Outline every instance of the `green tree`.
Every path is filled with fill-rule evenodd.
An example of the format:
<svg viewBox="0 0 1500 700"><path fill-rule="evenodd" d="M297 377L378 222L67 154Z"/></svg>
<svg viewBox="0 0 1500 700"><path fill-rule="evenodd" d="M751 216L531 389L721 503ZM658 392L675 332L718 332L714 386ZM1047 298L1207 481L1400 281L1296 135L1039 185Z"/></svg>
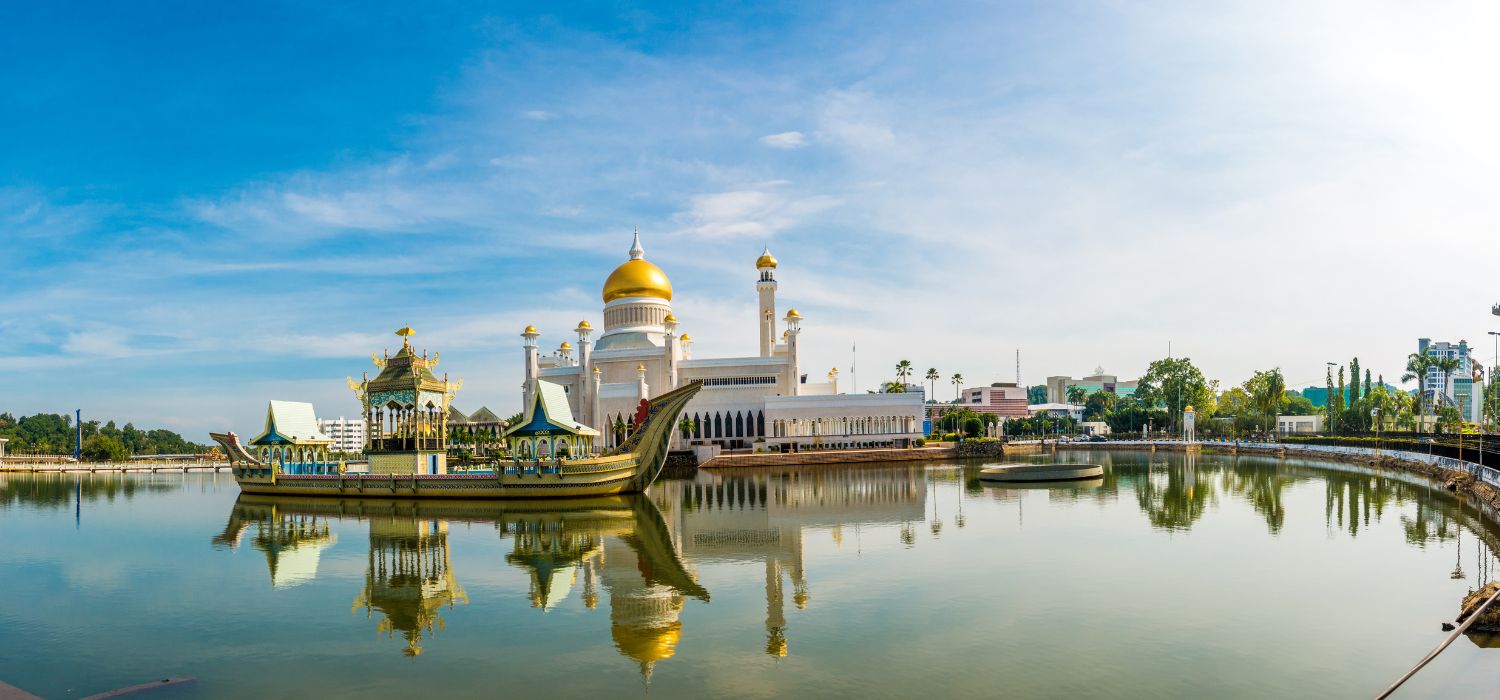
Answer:
<svg viewBox="0 0 1500 700"><path fill-rule="evenodd" d="M895 370L897 380L903 387L903 392L908 379L911 375L913 371L912 363L908 360L902 360L897 363Z"/></svg>
<svg viewBox="0 0 1500 700"><path fill-rule="evenodd" d="M955 403L959 402L960 398L959 394L961 390L961 386L964 380L961 373L956 373L952 376L951 381L955 387Z"/></svg>
<svg viewBox="0 0 1500 700"><path fill-rule="evenodd" d="M1136 397L1150 406L1164 406L1173 431L1177 431L1180 418L1185 406L1192 405L1197 409L1200 422L1206 422L1213 414L1215 384L1208 381L1188 357L1163 359L1152 362L1138 383Z"/></svg>
<svg viewBox="0 0 1500 700"><path fill-rule="evenodd" d="M685 441L691 439L694 426L692 419L685 416L681 418L678 424L678 428L682 434L682 439Z"/></svg>
<svg viewBox="0 0 1500 700"><path fill-rule="evenodd" d="M1038 404L1047 403L1047 387L1044 385L1035 385L1027 388L1027 399L1029 404Z"/></svg>
<svg viewBox="0 0 1500 700"><path fill-rule="evenodd" d="M1419 431L1421 429L1422 419L1426 414L1426 398L1425 381L1430 369L1434 367L1434 358L1422 353L1412 353L1408 356L1405 371L1399 380L1403 383L1413 381L1417 383L1416 400L1417 407L1416 418Z"/></svg>
<svg viewBox="0 0 1500 700"><path fill-rule="evenodd" d="M889 381L883 383L881 387L881 393L894 394L901 393L905 393L905 385L903 382L895 381Z"/></svg>
<svg viewBox="0 0 1500 700"><path fill-rule="evenodd" d="M1353 405L1360 397L1360 364L1358 358L1356 357L1350 361L1350 370L1349 379L1351 383L1347 400L1347 405Z"/></svg>
<svg viewBox="0 0 1500 700"><path fill-rule="evenodd" d="M1084 387L1078 386L1067 386L1065 398L1067 403L1074 404L1083 404L1087 395L1087 391Z"/></svg>
<svg viewBox="0 0 1500 700"><path fill-rule="evenodd" d="M936 368L929 368L925 374L925 378L929 383L929 393L927 397L929 401L935 400L935 382L941 379L941 376Z"/></svg>
<svg viewBox="0 0 1500 700"><path fill-rule="evenodd" d="M83 459L93 462L117 462L125 460L129 455L128 451L118 438L107 435L95 435L86 439L83 444L81 455Z"/></svg>
<svg viewBox="0 0 1500 700"><path fill-rule="evenodd" d="M1437 357L1433 364L1438 369L1442 376L1441 390L1442 392L1442 399L1435 398L1435 404L1444 401L1448 403L1452 403L1452 397L1448 395L1448 386L1451 373L1458 370L1461 365L1461 361L1455 357Z"/></svg>
<svg viewBox="0 0 1500 700"><path fill-rule="evenodd" d="M1118 395L1103 391L1094 391L1083 402L1085 407L1084 419L1090 421L1107 421L1118 400Z"/></svg>
<svg viewBox="0 0 1500 700"><path fill-rule="evenodd" d="M1259 427L1269 432L1275 429L1276 417L1286 398L1285 380L1279 367L1268 370L1255 372L1253 376L1244 383L1243 388L1249 399L1250 407L1260 420Z"/></svg>

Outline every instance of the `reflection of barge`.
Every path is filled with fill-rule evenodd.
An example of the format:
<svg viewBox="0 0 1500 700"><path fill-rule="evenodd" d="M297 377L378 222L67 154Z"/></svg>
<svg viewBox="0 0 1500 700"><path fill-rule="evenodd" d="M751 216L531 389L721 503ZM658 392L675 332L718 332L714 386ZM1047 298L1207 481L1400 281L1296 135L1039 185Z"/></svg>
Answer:
<svg viewBox="0 0 1500 700"><path fill-rule="evenodd" d="M244 493L306 496L464 498L474 499L583 497L642 492L659 476L678 416L702 385L694 382L650 400L643 400L628 438L617 449L591 455L596 431L573 421L561 388L542 383L531 395L525 418L505 434L519 460L498 463L489 469L449 473L445 448L449 402L459 383L437 378L431 371L438 356L418 355L406 341L413 331L402 328L403 346L396 355L374 360L382 372L375 378L349 384L365 404L365 421L371 428L367 451L371 474L352 474L326 458L328 440L319 434L310 405L272 401L264 431L247 450L234 433L210 433L229 455L234 476Z"/></svg>

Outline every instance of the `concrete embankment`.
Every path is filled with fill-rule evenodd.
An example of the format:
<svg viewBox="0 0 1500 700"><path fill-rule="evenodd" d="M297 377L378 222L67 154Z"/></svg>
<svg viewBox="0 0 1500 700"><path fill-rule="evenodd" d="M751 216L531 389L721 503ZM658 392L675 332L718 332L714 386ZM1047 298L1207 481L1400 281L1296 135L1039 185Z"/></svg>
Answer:
<svg viewBox="0 0 1500 700"><path fill-rule="evenodd" d="M996 458L1006 455L1040 451L1037 445L1006 445L997 441L970 441L964 443L908 448L890 448L859 450L827 450L785 453L720 454L700 464L700 468L749 467L886 462L943 460L973 458Z"/></svg>
<svg viewBox="0 0 1500 700"><path fill-rule="evenodd" d="M59 463L50 462L46 463L0 463L0 474L17 473L81 473L126 473L191 472L227 471L229 467L228 462L137 462L115 463L77 463L67 462Z"/></svg>

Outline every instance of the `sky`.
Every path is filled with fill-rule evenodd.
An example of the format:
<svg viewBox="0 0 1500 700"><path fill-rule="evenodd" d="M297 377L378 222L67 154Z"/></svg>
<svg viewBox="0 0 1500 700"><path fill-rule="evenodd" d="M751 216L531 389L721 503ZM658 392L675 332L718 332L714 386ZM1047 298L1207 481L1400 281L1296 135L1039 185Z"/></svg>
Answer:
<svg viewBox="0 0 1500 700"><path fill-rule="evenodd" d="M322 417L359 413L344 378L370 370L369 353L400 346L393 330L410 323L416 346L442 352L440 370L466 381L454 404L506 415L519 409L523 326L537 324L545 349L568 339L579 318L601 326L601 282L626 255L633 228L675 286L674 310L700 358L755 354L755 260L767 244L781 261L779 302L804 314L804 370L817 377L836 365L863 390L891 377L897 360L932 368L972 385L1015 380L1018 349L1023 383L1104 369L1130 379L1171 350L1230 387L1259 369L1282 367L1291 388L1322 384L1325 362L1358 358L1393 384L1418 337L1470 342L1491 358L1500 216L1494 189L1500 157L1499 6L1492 2L1255 2L815 3L10 3L0 10L0 412L71 412L187 433L258 428L268 399L313 401Z"/></svg>

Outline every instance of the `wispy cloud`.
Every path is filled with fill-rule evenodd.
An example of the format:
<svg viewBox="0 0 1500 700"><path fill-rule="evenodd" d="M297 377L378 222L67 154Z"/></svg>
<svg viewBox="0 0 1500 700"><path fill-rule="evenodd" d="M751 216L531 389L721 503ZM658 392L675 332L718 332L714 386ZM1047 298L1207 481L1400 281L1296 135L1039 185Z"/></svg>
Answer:
<svg viewBox="0 0 1500 700"><path fill-rule="evenodd" d="M760 138L761 143L774 148L791 150L801 148L807 145L807 140L804 134L798 131L788 131L779 133L767 135Z"/></svg>

